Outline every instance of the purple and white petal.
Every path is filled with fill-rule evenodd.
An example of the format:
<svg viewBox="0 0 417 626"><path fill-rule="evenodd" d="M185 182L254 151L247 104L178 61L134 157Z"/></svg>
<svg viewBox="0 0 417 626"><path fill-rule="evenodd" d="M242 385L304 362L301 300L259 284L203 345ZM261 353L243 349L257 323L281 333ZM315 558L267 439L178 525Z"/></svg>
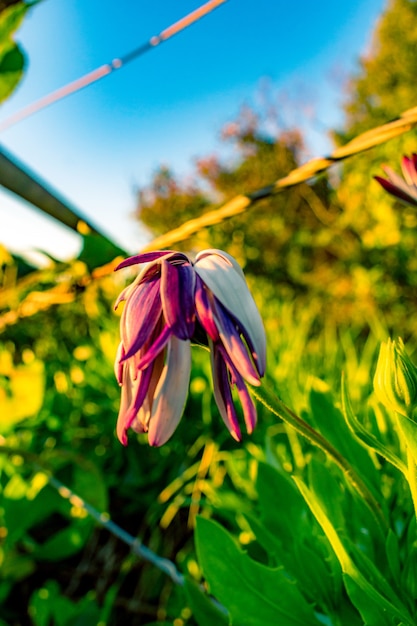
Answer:
<svg viewBox="0 0 417 626"><path fill-rule="evenodd" d="M204 258L212 255L221 257L225 261L229 263L237 272L246 281L244 273L241 267L237 261L230 255L224 251L217 249L208 249L203 251L202 251L196 255L195 262L196 263L200 261Z"/></svg>
<svg viewBox="0 0 417 626"><path fill-rule="evenodd" d="M215 300L213 294L207 292L203 282L197 274L196 277L195 300L196 313L197 318L204 330L213 341L219 341L219 333L214 319L212 302Z"/></svg>
<svg viewBox="0 0 417 626"><path fill-rule="evenodd" d="M180 339L191 339L194 332L195 324L195 307L194 303L195 275L190 263L173 265L168 261L163 261L161 265L161 293L162 305L166 322L176 336Z"/></svg>
<svg viewBox="0 0 417 626"><path fill-rule="evenodd" d="M181 340L174 336L171 336L167 349L166 361L160 378L154 394L151 417L149 423L148 439L151 446L161 446L169 439L175 430L182 416L188 394L191 366L191 346L189 340Z"/></svg>
<svg viewBox="0 0 417 626"><path fill-rule="evenodd" d="M127 437L126 432L136 417L146 395L151 373L151 368L140 373L135 380L131 377L129 368L126 364L124 368L122 389L121 404L118 417L116 431L119 439L123 445L127 445Z"/></svg>
<svg viewBox="0 0 417 626"><path fill-rule="evenodd" d="M123 378L123 365L122 360L125 354L123 344L121 341L120 343L117 350L114 367L115 376L120 386L121 384L122 386Z"/></svg>
<svg viewBox="0 0 417 626"><path fill-rule="evenodd" d="M257 413L255 405L243 379L237 371L234 374L234 379L237 391L242 408L246 427L248 434L252 433L256 425L257 419Z"/></svg>
<svg viewBox="0 0 417 626"><path fill-rule="evenodd" d="M243 342L239 334L233 321L220 303L216 303L214 309L214 314L221 341L226 351L228 356L236 369L241 375L246 380L251 384L257 386L260 384L259 375L255 368L246 346Z"/></svg>
<svg viewBox="0 0 417 626"><path fill-rule="evenodd" d="M121 336L125 349L124 359L128 358L141 349L145 343L153 334L162 313L162 306L160 294L160 280L156 278L150 281L140 284L135 291L131 293L127 301L121 317Z"/></svg>
<svg viewBox="0 0 417 626"><path fill-rule="evenodd" d="M130 257L124 260L116 267L114 271L127 267L138 264L149 263L158 260L162 258L174 254L178 254L174 251L156 251L154 252L144 253Z"/></svg>
<svg viewBox="0 0 417 626"><path fill-rule="evenodd" d="M135 363L138 370L142 370L148 367L164 349L172 336L172 331L168 326L164 326L161 332L147 348L143 355L139 355L139 357Z"/></svg>
<svg viewBox="0 0 417 626"><path fill-rule="evenodd" d="M241 433L233 401L230 385L230 380L226 364L217 345L209 340L211 362L213 382L213 388L215 400L221 416L232 437L237 441L241 440Z"/></svg>
<svg viewBox="0 0 417 626"><path fill-rule="evenodd" d="M244 332L254 352L257 356L257 367L261 376L265 373L266 363L266 338L263 323L254 300L243 277L234 268L228 260L217 254L212 254L207 256L203 256L196 260L194 267L196 272L224 307L230 312Z"/></svg>
<svg viewBox="0 0 417 626"><path fill-rule="evenodd" d="M412 186L417 187L417 168L416 170L417 155L413 153L412 157L404 156L401 165L403 174L407 184Z"/></svg>

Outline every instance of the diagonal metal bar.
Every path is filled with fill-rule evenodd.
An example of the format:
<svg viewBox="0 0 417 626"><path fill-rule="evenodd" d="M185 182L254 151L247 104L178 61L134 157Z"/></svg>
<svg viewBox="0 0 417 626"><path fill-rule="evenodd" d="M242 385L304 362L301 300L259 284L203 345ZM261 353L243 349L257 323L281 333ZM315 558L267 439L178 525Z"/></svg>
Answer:
<svg viewBox="0 0 417 626"><path fill-rule="evenodd" d="M43 181L9 153L0 144L0 185L7 189L29 203L71 229L79 233L90 233L98 236L117 248L116 244L76 208L63 198L44 181Z"/></svg>

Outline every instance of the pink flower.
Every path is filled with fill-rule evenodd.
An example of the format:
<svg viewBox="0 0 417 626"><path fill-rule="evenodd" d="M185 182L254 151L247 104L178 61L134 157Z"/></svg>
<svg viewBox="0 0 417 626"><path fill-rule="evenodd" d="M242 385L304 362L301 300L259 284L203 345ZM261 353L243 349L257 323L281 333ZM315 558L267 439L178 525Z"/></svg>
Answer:
<svg viewBox="0 0 417 626"><path fill-rule="evenodd" d="M150 445L159 446L164 444L174 432L182 416L188 393L191 365L191 342L208 344L210 350L215 399L221 415L232 436L238 441L242 437L232 396L231 387L235 386L241 403L247 431L251 433L256 423L256 409L245 384L259 385L265 370L266 338L261 318L246 283L242 270L233 257L220 250L206 250L198 254L194 262L182 252L161 251L142 254L126 259L116 269L136 264L147 263L134 282L121 293L115 307L122 301L126 302L121 319L121 340L115 366L116 376L122 388L121 403L117 425L117 434L122 444L127 445L127 431L130 427L137 432L147 432Z"/></svg>
<svg viewBox="0 0 417 626"><path fill-rule="evenodd" d="M413 154L412 157L404 156L401 163L401 166L404 179L397 174L388 166L383 166L383 170L388 175L388 180L378 176L373 177L382 185L382 187L387 191L401 201L412 206L417 206L417 154Z"/></svg>

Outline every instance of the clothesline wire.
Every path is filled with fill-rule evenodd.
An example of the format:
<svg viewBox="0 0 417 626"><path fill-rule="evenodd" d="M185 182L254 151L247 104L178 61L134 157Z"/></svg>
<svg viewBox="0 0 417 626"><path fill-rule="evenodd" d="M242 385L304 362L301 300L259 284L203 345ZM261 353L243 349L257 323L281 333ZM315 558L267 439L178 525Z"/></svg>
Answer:
<svg viewBox="0 0 417 626"><path fill-rule="evenodd" d="M0 123L0 132L5 130L58 101L88 86L122 67L185 29L227 1L228 0L210 0L194 11L188 14L176 22L165 29L158 35L152 37L145 43L141 45L119 58L115 58L109 63L105 64L60 88L32 103L13 114Z"/></svg>

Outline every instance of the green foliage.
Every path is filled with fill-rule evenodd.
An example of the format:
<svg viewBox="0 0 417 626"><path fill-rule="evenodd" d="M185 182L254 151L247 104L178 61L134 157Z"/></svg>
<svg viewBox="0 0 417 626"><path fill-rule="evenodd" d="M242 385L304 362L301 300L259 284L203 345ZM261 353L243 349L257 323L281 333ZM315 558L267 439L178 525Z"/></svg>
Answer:
<svg viewBox="0 0 417 626"><path fill-rule="evenodd" d="M362 244L359 261L365 268L376 268L375 280L385 285L376 295L382 307L387 310L398 312L400 300L414 307L416 267L412 252L416 246L416 213L394 202L371 177L382 174L381 164L389 164L393 169L398 170L402 154L410 154L416 150L417 133L415 129L402 136L378 147L363 155L352 158L342 166L340 181L337 187L338 200L344 211L344 221L355 234ZM369 50L362 58L355 76L350 80L348 96L345 105L345 121L342 129L335 134L336 143L342 144L363 131L395 119L400 113L417 105L414 87L417 58L417 6L414 0L390 0L386 9L379 19Z"/></svg>
<svg viewBox="0 0 417 626"><path fill-rule="evenodd" d="M253 560L242 552L227 532L214 522L200 518L197 522L196 533L197 551L204 574L210 586L210 590L223 604L228 609L232 623L250 626L274 626L277 622L285 626L318 626L319 623L315 617L311 608L300 593L293 581L279 568L270 568Z"/></svg>
<svg viewBox="0 0 417 626"><path fill-rule="evenodd" d="M348 163L332 189L326 178L301 185L257 205L253 211L197 235L186 248L219 247L230 251L244 266L264 318L268 339L268 382L257 392L259 425L251 437L237 445L226 432L212 397L208 353L194 348L190 393L184 416L172 440L161 449L149 449L145 435L131 435L127 449L118 444L114 431L120 399L112 367L118 343L117 320L112 308L123 279L100 266L124 251L87 233L79 259L64 264L53 260L41 271L0 249L0 624L11 626L74 626L78 624L174 624L178 626L239 625L412 626L417 619L416 521L417 474L409 451L416 424L398 428L398 417L379 405L371 389L379 342L393 329L405 336L409 354L416 353L416 318L411 314L416 303L415 212L395 206L369 178L383 157L397 164L401 149L414 150L415 133ZM199 161L196 180L186 186L163 168L139 197L139 216L156 235L239 193L253 191L288 173L301 160L302 140L296 131L271 138L250 115L227 129L237 158L225 166L217 157ZM393 0L382 18L372 48L353 84L342 141L413 106L416 2ZM125 545L86 513L84 501L163 558L170 559L185 576L184 587L177 586L158 569L130 552ZM20 67L12 36L28 6L18 1L0 14L0 30L6 43L0 53Z"/></svg>
<svg viewBox="0 0 417 626"><path fill-rule="evenodd" d="M15 32L19 27L27 11L33 3L22 2L13 3L6 7L0 7L0 103L8 98L14 90L22 78L25 67L25 58L21 49L15 42L13 38Z"/></svg>

